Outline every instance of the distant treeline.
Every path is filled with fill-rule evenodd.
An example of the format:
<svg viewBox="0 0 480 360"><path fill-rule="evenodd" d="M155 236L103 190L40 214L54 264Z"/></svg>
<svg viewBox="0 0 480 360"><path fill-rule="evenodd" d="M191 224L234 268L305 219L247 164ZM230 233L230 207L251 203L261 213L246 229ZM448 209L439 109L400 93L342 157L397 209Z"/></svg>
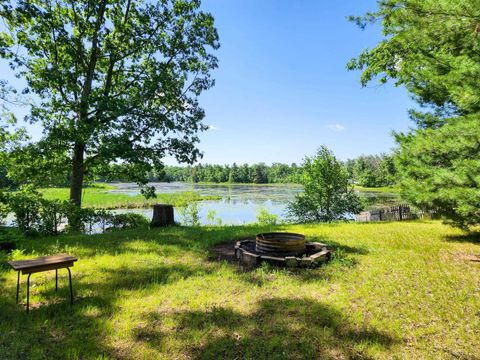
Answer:
<svg viewBox="0 0 480 360"><path fill-rule="evenodd" d="M286 164L276 163L269 165L262 163L250 165L247 164L239 165L235 163L231 165L217 165L201 164L194 166L185 167L175 166L165 166L163 173L156 177L156 180L169 182L176 181L191 182L196 183L200 182L223 183L253 183L257 184L280 183L298 183L300 177L302 172L302 168L294 163L290 165Z"/></svg>
<svg viewBox="0 0 480 360"><path fill-rule="evenodd" d="M166 166L163 171L163 174L153 174L150 176L151 180L171 182L175 181L190 182L196 183L200 182L219 183L253 183L257 184L282 183L298 183L302 173L302 167L294 163L290 164L275 163L268 165L261 163L250 165L246 164L238 165L235 163L232 165L210 165L208 164L184 167L178 166ZM361 156L355 159L350 159L345 162L345 165L352 181L356 184L367 187L375 187L390 186L396 184L396 172L392 156L384 154L372 155Z"/></svg>
<svg viewBox="0 0 480 360"><path fill-rule="evenodd" d="M268 165L261 163L250 165L246 164L240 165L235 164L229 165L217 165L201 164L193 166L166 166L161 173L148 173L149 181L172 182L176 181L196 183L200 182L217 183L247 183L264 184L287 183L299 183L302 175L302 166L294 163L290 164L275 163ZM382 154L362 156L348 160L344 163L353 183L367 187L375 187L390 186L396 184L396 172L392 156ZM7 176L7 172L4 167L0 167L0 188L14 188L19 185L12 182ZM99 178L98 181L127 181L121 176L123 165L116 165L116 175L108 178ZM69 179L65 176L65 180L49 186L68 186Z"/></svg>

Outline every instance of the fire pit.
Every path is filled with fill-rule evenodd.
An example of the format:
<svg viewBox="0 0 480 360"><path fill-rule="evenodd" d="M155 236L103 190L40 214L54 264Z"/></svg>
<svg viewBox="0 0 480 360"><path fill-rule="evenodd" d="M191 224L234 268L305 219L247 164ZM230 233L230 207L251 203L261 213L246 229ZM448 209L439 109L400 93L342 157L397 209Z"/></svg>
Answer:
<svg viewBox="0 0 480 360"><path fill-rule="evenodd" d="M256 236L256 250L258 253L269 254L281 254L285 256L292 256L304 253L306 248L305 243L305 236L300 234L292 233L261 233Z"/></svg>
<svg viewBox="0 0 480 360"><path fill-rule="evenodd" d="M258 265L264 261L271 264L279 266L296 267L310 267L315 266L330 259L332 251L324 244L317 242L305 242L305 236L300 234L292 233L279 233L263 233L257 235L255 240L251 239L237 242L235 246L235 257L239 260L241 264L253 266Z"/></svg>

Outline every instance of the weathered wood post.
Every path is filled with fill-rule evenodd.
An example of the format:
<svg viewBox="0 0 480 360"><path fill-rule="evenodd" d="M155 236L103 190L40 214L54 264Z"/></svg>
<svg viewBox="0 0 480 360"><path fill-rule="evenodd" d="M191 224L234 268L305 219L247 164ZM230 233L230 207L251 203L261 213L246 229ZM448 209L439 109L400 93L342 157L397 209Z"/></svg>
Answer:
<svg viewBox="0 0 480 360"><path fill-rule="evenodd" d="M153 207L153 213L152 220L150 226L153 227L160 227L174 225L174 210L173 205L161 204L155 204Z"/></svg>

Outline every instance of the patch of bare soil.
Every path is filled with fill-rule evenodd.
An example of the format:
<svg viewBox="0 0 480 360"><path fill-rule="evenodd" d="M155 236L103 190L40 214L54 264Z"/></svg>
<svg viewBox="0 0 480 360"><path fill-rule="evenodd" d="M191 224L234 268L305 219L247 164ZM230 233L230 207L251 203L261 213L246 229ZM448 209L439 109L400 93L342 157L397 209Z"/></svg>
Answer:
<svg viewBox="0 0 480 360"><path fill-rule="evenodd" d="M476 254L461 253L457 253L456 256L456 258L463 261L467 261L476 262L480 263L480 255Z"/></svg>
<svg viewBox="0 0 480 360"><path fill-rule="evenodd" d="M234 262L235 260L235 255L234 248L236 241L232 241L230 240L227 242L222 243L216 245L210 249L211 256L208 258L212 261L220 261L224 260L230 262Z"/></svg>
<svg viewBox="0 0 480 360"><path fill-rule="evenodd" d="M480 263L480 254L476 254L463 252L447 252L442 255L447 259L454 260L452 261L467 262L471 262Z"/></svg>

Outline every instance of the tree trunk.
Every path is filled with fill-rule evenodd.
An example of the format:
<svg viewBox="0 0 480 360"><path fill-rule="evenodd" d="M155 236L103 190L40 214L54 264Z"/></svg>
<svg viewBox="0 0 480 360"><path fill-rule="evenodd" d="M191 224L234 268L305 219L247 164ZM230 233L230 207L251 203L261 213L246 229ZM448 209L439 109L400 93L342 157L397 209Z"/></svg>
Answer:
<svg viewBox="0 0 480 360"><path fill-rule="evenodd" d="M76 143L74 149L72 163L72 174L70 188L70 200L75 206L81 207L82 193L83 188L84 168L84 155L85 145L81 143Z"/></svg>
<svg viewBox="0 0 480 360"><path fill-rule="evenodd" d="M174 219L174 210L172 205L161 204L157 204L153 206L153 214L151 223L151 227L155 227L170 226L175 224Z"/></svg>
<svg viewBox="0 0 480 360"><path fill-rule="evenodd" d="M74 147L72 162L72 173L70 187L70 202L80 209L81 207L83 185L84 171L84 155L85 145L82 143L76 143ZM79 212L73 211L68 215L68 222L71 229L76 231L80 231L82 226Z"/></svg>

